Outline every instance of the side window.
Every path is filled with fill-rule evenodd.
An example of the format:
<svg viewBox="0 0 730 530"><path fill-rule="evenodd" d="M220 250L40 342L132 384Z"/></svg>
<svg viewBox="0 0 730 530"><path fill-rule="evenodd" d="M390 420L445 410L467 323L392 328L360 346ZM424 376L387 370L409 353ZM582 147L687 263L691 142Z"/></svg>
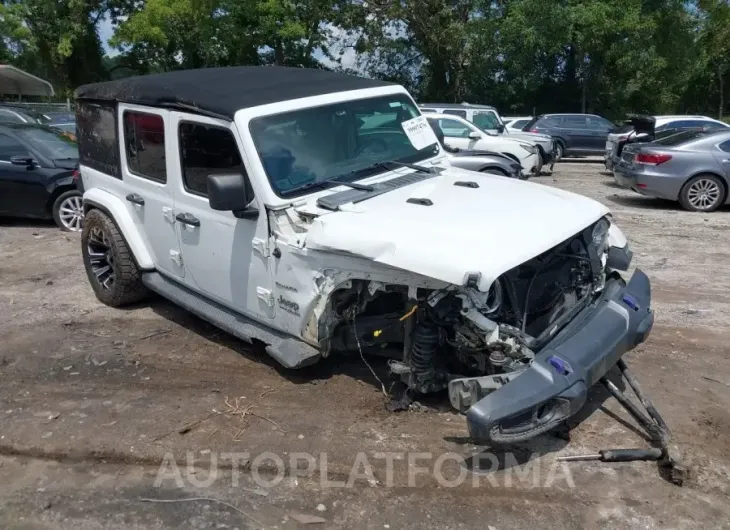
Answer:
<svg viewBox="0 0 730 530"><path fill-rule="evenodd" d="M730 140L728 140L724 142L720 144L719 143L719 147L722 151L730 153Z"/></svg>
<svg viewBox="0 0 730 530"><path fill-rule="evenodd" d="M488 111L476 111L473 116L473 123L478 127L483 130L496 130L501 124L496 114L496 113Z"/></svg>
<svg viewBox="0 0 730 530"><path fill-rule="evenodd" d="M8 162L10 161L11 157L29 155L28 149L15 139L5 134L0 134L0 160Z"/></svg>
<svg viewBox="0 0 730 530"><path fill-rule="evenodd" d="M80 163L96 170L121 179L119 167L119 152L115 103L102 103L79 101L76 110L76 122L78 138Z"/></svg>
<svg viewBox="0 0 730 530"><path fill-rule="evenodd" d="M0 109L0 122L23 123L24 121L18 113L11 111L7 109Z"/></svg>
<svg viewBox="0 0 730 530"><path fill-rule="evenodd" d="M163 183L167 182L166 168L164 122L163 118L158 115L133 111L125 111L123 115L124 135L124 144L128 168L133 174Z"/></svg>
<svg viewBox="0 0 730 530"><path fill-rule="evenodd" d="M538 120L536 125L540 127L559 127L564 126L562 118L559 116L549 116Z"/></svg>
<svg viewBox="0 0 730 530"><path fill-rule="evenodd" d="M231 131L221 127L198 123L184 122L179 125L179 132L183 183L187 191L198 195L207 196L207 175L238 173L243 174L250 196L253 197L253 191L241 159L235 139Z"/></svg>
<svg viewBox="0 0 730 530"><path fill-rule="evenodd" d="M467 118L467 112L464 110L452 110L448 109L443 111L443 114L454 115L458 116L465 119Z"/></svg>
<svg viewBox="0 0 730 530"><path fill-rule="evenodd" d="M606 131L610 131L616 128L615 124L599 116L590 116L588 118L589 128L595 130Z"/></svg>
<svg viewBox="0 0 730 530"><path fill-rule="evenodd" d="M471 129L462 123L456 120L446 119L440 119L438 122L439 127L443 132L445 137L463 138L467 138L471 132Z"/></svg>
<svg viewBox="0 0 730 530"><path fill-rule="evenodd" d="M694 128L706 130L711 130L718 129L723 127L722 125L712 121L706 120L688 120L689 127Z"/></svg>
<svg viewBox="0 0 730 530"><path fill-rule="evenodd" d="M565 116L563 119L563 127L567 128L578 129L584 129L588 128L586 117L582 116Z"/></svg>

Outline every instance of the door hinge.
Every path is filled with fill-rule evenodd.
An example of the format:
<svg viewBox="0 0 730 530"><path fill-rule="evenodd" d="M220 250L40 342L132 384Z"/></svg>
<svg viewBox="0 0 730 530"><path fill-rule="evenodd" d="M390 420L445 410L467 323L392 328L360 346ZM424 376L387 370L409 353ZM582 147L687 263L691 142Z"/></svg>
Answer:
<svg viewBox="0 0 730 530"><path fill-rule="evenodd" d="M179 251L171 250L170 251L170 257L173 262L179 266L183 266L183 260L182 256Z"/></svg>
<svg viewBox="0 0 730 530"><path fill-rule="evenodd" d="M260 286L256 288L257 296L260 300L264 301L269 307L273 307L274 303L274 296L271 290L264 288Z"/></svg>
<svg viewBox="0 0 730 530"><path fill-rule="evenodd" d="M265 257L269 257L269 247L266 240L258 238L253 238L252 243L253 249Z"/></svg>
<svg viewBox="0 0 730 530"><path fill-rule="evenodd" d="M162 207L163 216L165 217L168 222L175 222L175 219L173 213L173 208L169 207Z"/></svg>

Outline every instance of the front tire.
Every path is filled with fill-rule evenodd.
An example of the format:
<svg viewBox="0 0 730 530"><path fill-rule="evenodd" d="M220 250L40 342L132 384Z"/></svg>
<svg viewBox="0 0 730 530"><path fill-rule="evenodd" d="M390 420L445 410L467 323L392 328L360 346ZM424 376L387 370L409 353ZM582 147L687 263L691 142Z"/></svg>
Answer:
<svg viewBox="0 0 730 530"><path fill-rule="evenodd" d="M687 210L692 211L711 212L715 210L724 202L726 194L725 185L721 179L713 175L699 175L689 180L683 187L679 196L679 202Z"/></svg>
<svg viewBox="0 0 730 530"><path fill-rule="evenodd" d="M70 190L60 194L53 203L52 208L52 213L54 221L61 230L66 231L77 232L82 230L83 216L84 218L83 209L82 196L80 192L76 190Z"/></svg>
<svg viewBox="0 0 730 530"><path fill-rule="evenodd" d="M137 302L145 298L147 291L141 280L141 273L128 246L114 222L106 214L94 208L86 215L81 236L83 261L89 281L97 298L107 306L117 307Z"/></svg>

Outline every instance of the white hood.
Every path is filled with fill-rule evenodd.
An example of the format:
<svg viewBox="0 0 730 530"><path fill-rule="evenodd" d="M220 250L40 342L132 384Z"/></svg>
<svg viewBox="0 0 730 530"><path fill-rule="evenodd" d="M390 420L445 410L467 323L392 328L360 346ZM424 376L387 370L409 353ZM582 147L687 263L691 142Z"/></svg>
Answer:
<svg viewBox="0 0 730 530"><path fill-rule="evenodd" d="M309 229L305 244L307 248L361 256L383 264L410 271L452 284L463 285L471 273L480 273L479 289L485 292L497 277L573 236L609 212L601 203L582 196L550 187L524 181L452 168L437 177L403 187L358 203L342 206L339 211L325 214L315 219ZM430 199L433 205L427 206L405 202L410 198ZM456 181L470 181L479 184L478 188L455 186Z"/></svg>

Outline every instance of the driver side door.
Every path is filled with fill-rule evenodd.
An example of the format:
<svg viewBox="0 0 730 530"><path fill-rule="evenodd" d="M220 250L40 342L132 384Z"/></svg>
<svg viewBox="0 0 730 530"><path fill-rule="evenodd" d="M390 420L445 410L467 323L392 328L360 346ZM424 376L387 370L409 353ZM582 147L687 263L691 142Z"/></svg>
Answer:
<svg viewBox="0 0 730 530"><path fill-rule="evenodd" d="M265 321L274 317L274 300L272 290L271 257L269 252L267 211L256 197L249 179L250 167L244 157L236 130L230 122L172 111L171 122L176 134L178 155L171 162L174 184L174 218L185 272L184 281L189 288L231 309L260 321ZM248 208L237 215L230 211L216 211L211 208L208 199L207 176L213 174L233 174L242 174L254 199Z"/></svg>

